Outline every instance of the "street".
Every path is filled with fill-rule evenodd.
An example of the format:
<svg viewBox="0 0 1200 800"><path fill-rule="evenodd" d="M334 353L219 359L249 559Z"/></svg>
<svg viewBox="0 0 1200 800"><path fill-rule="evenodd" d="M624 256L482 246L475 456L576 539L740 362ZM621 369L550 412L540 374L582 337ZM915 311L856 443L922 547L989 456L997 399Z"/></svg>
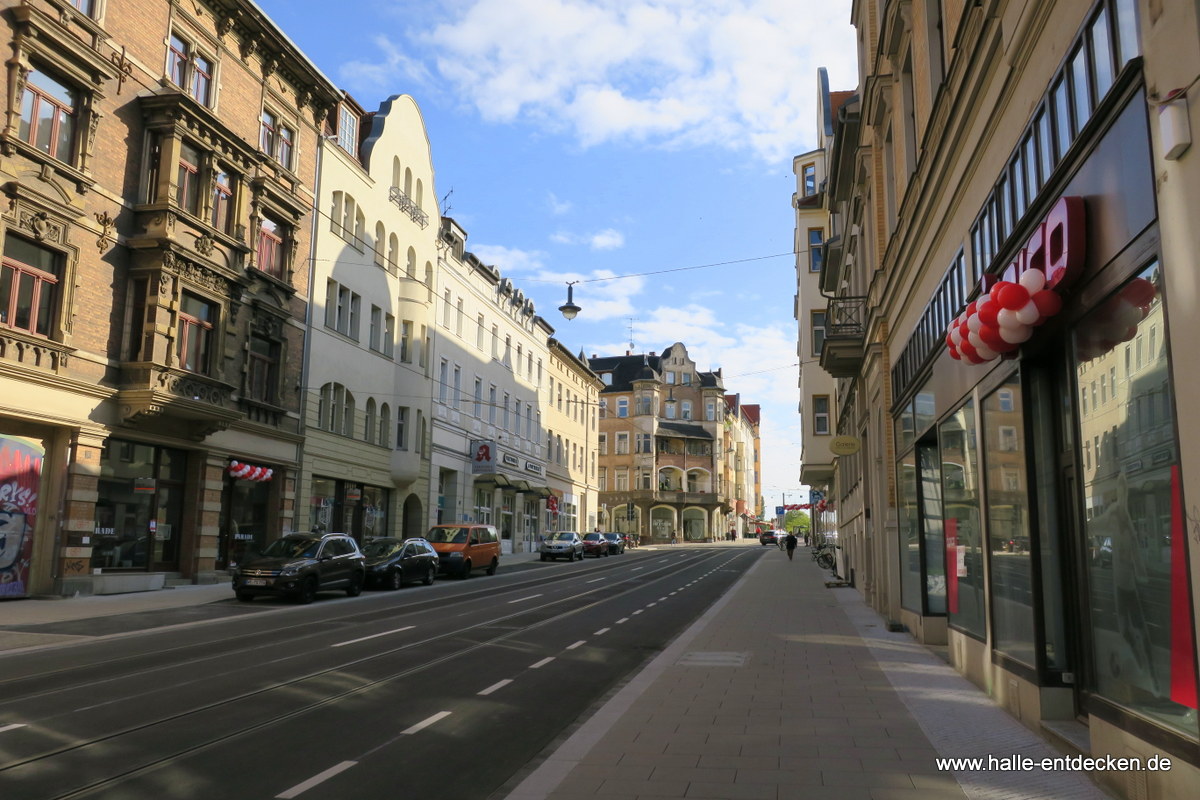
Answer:
<svg viewBox="0 0 1200 800"><path fill-rule="evenodd" d="M360 798L404 796L485 799L515 783L600 702L708 608L761 556L759 549L690 549L682 547L579 562L524 565L464 581L441 578L430 588L413 586L397 592L368 592L357 598L326 594L310 607L266 599L247 605L233 599L203 607L204 621L194 609L176 611L180 624L4 657L0 664L0 783L8 800L67 798Z"/></svg>

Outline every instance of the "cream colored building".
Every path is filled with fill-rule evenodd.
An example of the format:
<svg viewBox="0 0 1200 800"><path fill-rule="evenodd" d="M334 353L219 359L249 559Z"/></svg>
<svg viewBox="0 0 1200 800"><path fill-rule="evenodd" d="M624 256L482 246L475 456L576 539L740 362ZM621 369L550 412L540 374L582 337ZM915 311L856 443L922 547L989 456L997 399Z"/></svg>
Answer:
<svg viewBox="0 0 1200 800"><path fill-rule="evenodd" d="M409 95L397 95L386 100L373 115L367 115L347 96L336 113L337 129L323 141L312 280L319 301L312 306L304 397L306 430L298 528L351 533L360 543L377 536L423 536L429 520L429 444L427 435L432 396L429 350L438 244L438 219L430 145L419 108Z"/></svg>
<svg viewBox="0 0 1200 800"><path fill-rule="evenodd" d="M971 4L920 2L856 3L852 16L859 35L860 84L837 116L827 160L831 228L821 279L830 300L821 366L837 378L837 431L862 438L862 452L836 461L835 495L841 524L862 540L849 560L871 605L924 642L947 645L951 663L1025 724L1088 756L1170 756L1171 770L1096 773L1123 798L1174 798L1200 795L1200 730L1197 715L1197 592L1200 567L1193 508L1200 493L1200 430L1185 412L1200 383L1188 346L1200 336L1200 273L1193 267L1200 244L1200 165L1190 139L1200 124L1194 89L1200 66L1197 4L1120 0L1026 3L997 1Z"/></svg>
<svg viewBox="0 0 1200 800"><path fill-rule="evenodd" d="M553 498L547 500L545 530L591 531L600 525L597 485L599 426L599 393L604 385L580 354L575 355L556 338L548 340L548 379L541 402L545 432L547 484Z"/></svg>

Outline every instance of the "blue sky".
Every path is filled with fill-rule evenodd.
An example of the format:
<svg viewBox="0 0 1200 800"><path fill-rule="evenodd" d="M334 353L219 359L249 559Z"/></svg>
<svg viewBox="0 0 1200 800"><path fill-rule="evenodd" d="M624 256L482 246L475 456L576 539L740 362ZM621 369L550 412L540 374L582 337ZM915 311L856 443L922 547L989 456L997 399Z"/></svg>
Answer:
<svg viewBox="0 0 1200 800"><path fill-rule="evenodd" d="M423 112L431 144L437 195L469 235L467 247L521 286L566 345L589 356L623 354L632 339L634 352L659 351L681 340L702 369L723 368L726 390L762 407L763 483L769 514L786 491L789 503L800 501L796 347L791 158L815 147L816 70L826 66L833 89L854 88L857 82L850 0L375 0L257 0L258 4L325 74L370 111L391 94L412 94ZM569 323L557 311L571 279L581 314Z"/></svg>

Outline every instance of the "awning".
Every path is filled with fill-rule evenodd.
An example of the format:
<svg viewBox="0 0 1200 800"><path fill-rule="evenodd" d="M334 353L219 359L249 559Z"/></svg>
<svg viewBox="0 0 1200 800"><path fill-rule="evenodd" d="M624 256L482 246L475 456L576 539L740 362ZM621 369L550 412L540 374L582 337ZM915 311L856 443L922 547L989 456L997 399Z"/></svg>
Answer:
<svg viewBox="0 0 1200 800"><path fill-rule="evenodd" d="M271 480L273 473L273 469L249 464L235 460L231 460L227 468L227 472L236 479L260 482Z"/></svg>
<svg viewBox="0 0 1200 800"><path fill-rule="evenodd" d="M544 499L553 496L551 490L546 487L538 486L532 486L532 484L527 492Z"/></svg>
<svg viewBox="0 0 1200 800"><path fill-rule="evenodd" d="M512 483L513 488L518 492L526 493L530 491L530 485L527 481L521 480L513 480Z"/></svg>
<svg viewBox="0 0 1200 800"><path fill-rule="evenodd" d="M492 484L498 487L508 487L512 484L509 478L502 474L498 473L490 473L486 474L479 474L474 477L474 481L475 485Z"/></svg>

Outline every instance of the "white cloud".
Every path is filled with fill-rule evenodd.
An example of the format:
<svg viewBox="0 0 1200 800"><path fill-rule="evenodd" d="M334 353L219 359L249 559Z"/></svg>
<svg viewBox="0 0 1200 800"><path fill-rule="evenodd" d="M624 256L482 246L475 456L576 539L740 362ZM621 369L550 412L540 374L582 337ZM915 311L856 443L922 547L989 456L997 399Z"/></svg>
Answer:
<svg viewBox="0 0 1200 800"><path fill-rule="evenodd" d="M439 24L425 35L424 43L436 50L439 73L488 120L496 121L531 120L553 129L567 129L584 146L620 140L649 141L666 146L719 146L733 150L748 150L769 161L780 161L811 142L800 141L814 120L816 69L827 66L838 89L855 81L855 48L847 1L816 4L771 0L480 0L467 4L453 20Z"/></svg>
<svg viewBox="0 0 1200 800"><path fill-rule="evenodd" d="M546 268L545 264L546 254L540 251L532 250L524 250L496 245L480 245L469 248L484 264L496 266L502 274L510 276L514 273L520 273L541 272Z"/></svg>
<svg viewBox="0 0 1200 800"><path fill-rule="evenodd" d="M599 251L619 249L625 245L625 235L616 229L608 228L594 233L586 234L579 234L561 230L550 234L549 239L557 244L572 245L586 245L593 250Z"/></svg>
<svg viewBox="0 0 1200 800"><path fill-rule="evenodd" d="M357 60L344 63L338 71L340 78L353 86L392 93L397 83L415 83L422 86L429 86L433 81L428 69L419 61L406 55L385 35L376 35L370 39L383 53L383 61L375 62Z"/></svg>
<svg viewBox="0 0 1200 800"><path fill-rule="evenodd" d="M548 201L552 215L560 216L569 212L572 208L572 202L560 200L553 192L548 192Z"/></svg>

